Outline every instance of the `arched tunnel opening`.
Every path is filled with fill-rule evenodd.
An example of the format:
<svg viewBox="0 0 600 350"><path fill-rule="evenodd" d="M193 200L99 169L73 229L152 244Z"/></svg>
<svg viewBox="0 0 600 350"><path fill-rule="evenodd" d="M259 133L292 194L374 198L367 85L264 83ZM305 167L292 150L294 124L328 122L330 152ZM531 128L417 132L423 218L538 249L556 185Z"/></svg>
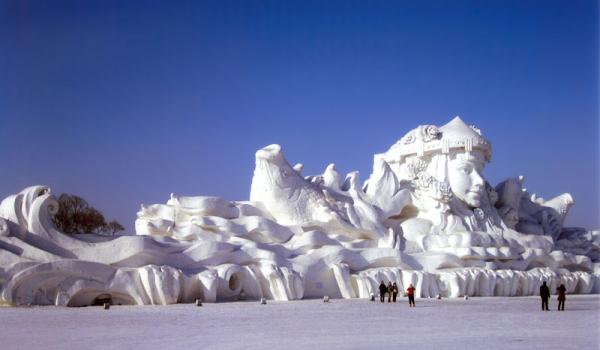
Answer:
<svg viewBox="0 0 600 350"><path fill-rule="evenodd" d="M111 305L113 304L113 302L112 295L107 293L106 293L98 295L96 298L94 298L91 305L94 306L101 306L107 303Z"/></svg>
<svg viewBox="0 0 600 350"><path fill-rule="evenodd" d="M136 305L137 303L132 297L127 294L109 291L87 290L82 290L72 296L67 305L67 306L72 307L97 306L101 306L108 302L111 305Z"/></svg>
<svg viewBox="0 0 600 350"><path fill-rule="evenodd" d="M240 288L241 290L241 280L242 278L241 273L237 272L231 275L228 282L228 286L231 291L238 291Z"/></svg>
<svg viewBox="0 0 600 350"><path fill-rule="evenodd" d="M243 271L239 271L233 272L229 271L226 275L222 277L218 284L217 297L217 301L225 301L238 300L241 292L243 288L245 275Z"/></svg>

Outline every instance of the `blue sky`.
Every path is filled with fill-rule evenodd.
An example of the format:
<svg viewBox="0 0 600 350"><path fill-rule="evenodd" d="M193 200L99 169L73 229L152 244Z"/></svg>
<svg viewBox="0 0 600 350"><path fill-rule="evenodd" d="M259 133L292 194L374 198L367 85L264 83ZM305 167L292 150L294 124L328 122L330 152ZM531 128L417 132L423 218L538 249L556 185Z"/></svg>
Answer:
<svg viewBox="0 0 600 350"><path fill-rule="evenodd" d="M456 115L479 127L494 146L492 161L483 173L493 185L510 176L525 175L525 188L547 199L564 192L572 193L576 202L566 223L572 225L599 228L598 5L596 1L194 1L188 2L86 1L4 1L0 3L0 197L4 198L32 184L48 184L55 194L66 192L82 196L111 219L118 219L131 233L139 204L165 203L171 192L182 195L214 195L237 201L248 199L256 149L272 143L280 143L290 163L304 162L306 174L320 174L331 161L343 172L358 170L365 181L371 171L373 154L383 152L409 130L420 124L442 125Z"/></svg>

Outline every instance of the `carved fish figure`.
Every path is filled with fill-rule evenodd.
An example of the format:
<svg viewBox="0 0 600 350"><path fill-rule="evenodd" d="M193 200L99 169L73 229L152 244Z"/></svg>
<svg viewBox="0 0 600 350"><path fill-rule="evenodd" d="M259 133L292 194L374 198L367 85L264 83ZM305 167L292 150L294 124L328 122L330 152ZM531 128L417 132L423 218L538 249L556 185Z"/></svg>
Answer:
<svg viewBox="0 0 600 350"><path fill-rule="evenodd" d="M385 229L374 231L372 227L356 226L348 218L348 208L353 208L352 198L325 192L318 184L307 181L288 163L283 154L279 145L272 144L256 152L256 165L252 181L250 200L262 204L278 223L283 225L318 226L334 229L338 229L344 232L337 232L353 238L379 239L385 235Z"/></svg>

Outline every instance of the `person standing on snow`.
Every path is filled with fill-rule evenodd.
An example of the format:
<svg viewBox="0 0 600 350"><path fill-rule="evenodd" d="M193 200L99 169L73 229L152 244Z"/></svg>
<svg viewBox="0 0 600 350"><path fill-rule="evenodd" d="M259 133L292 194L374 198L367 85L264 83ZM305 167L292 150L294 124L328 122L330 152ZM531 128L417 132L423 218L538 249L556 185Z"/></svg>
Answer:
<svg viewBox="0 0 600 350"><path fill-rule="evenodd" d="M409 303L409 307L414 307L416 306L415 303L414 295L415 289L413 285L414 284L410 284L408 290L407 288L407 292Z"/></svg>
<svg viewBox="0 0 600 350"><path fill-rule="evenodd" d="M550 291L546 283L546 281L544 281L542 286L540 288L540 296L542 300L542 310L549 311L548 307L548 303L550 296Z"/></svg>
<svg viewBox="0 0 600 350"><path fill-rule="evenodd" d="M388 282L387 290L388 296L388 303L392 301L391 300L393 291L392 281Z"/></svg>
<svg viewBox="0 0 600 350"><path fill-rule="evenodd" d="M394 304L396 301L397 295L399 291L398 288L397 284L394 282L392 286L392 297Z"/></svg>
<svg viewBox="0 0 600 350"><path fill-rule="evenodd" d="M380 301L383 303L385 299L385 295L387 291L387 287L382 279L380 286L379 287L380 297Z"/></svg>
<svg viewBox="0 0 600 350"><path fill-rule="evenodd" d="M558 300L558 310L560 311L564 311L564 306L566 298L566 288L563 283L557 288Z"/></svg>

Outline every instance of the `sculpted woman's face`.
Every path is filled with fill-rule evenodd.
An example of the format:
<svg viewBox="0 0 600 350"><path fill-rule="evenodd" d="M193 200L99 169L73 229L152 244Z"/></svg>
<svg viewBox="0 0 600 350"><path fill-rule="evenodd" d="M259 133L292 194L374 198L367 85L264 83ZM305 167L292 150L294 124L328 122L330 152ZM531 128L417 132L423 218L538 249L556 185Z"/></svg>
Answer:
<svg viewBox="0 0 600 350"><path fill-rule="evenodd" d="M461 152L452 157L448 164L448 180L453 193L458 198L471 207L479 207L481 203L481 198L485 190L485 182L481 174L485 163L484 156L481 151L475 150L469 153Z"/></svg>

